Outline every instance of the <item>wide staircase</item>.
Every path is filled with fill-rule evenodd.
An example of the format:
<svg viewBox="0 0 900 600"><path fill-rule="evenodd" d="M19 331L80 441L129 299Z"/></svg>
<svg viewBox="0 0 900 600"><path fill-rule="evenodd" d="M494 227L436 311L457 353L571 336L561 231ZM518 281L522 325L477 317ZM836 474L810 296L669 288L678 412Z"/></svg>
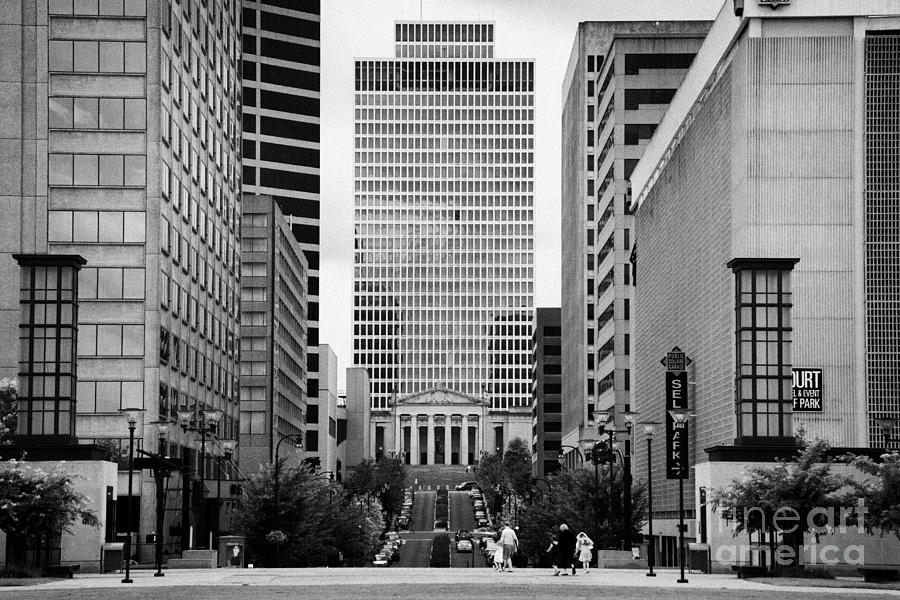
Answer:
<svg viewBox="0 0 900 600"><path fill-rule="evenodd" d="M415 489L435 489L448 487L452 490L457 484L475 479L474 472L466 472L466 467L461 465L407 465L406 486Z"/></svg>

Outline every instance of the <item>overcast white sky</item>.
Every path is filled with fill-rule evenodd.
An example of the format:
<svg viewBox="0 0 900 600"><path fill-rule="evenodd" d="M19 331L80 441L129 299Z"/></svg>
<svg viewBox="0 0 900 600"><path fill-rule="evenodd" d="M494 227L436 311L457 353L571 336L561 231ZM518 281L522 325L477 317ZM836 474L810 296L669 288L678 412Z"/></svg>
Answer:
<svg viewBox="0 0 900 600"><path fill-rule="evenodd" d="M578 21L591 21L713 19L725 0L421 0L322 0L321 109L321 200L320 343L330 344L337 354L340 386L343 390L345 368L352 366L353 160L353 123L354 59L364 57L393 57L393 21L416 19L421 15L424 20L491 20L495 22L495 58L535 58L535 306L560 306L560 152L561 86Z"/></svg>

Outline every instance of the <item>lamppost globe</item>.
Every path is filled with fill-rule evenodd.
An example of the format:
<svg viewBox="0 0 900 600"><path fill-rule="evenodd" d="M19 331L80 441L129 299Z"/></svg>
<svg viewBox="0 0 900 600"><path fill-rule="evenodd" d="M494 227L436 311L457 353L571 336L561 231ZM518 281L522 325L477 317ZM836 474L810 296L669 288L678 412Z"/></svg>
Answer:
<svg viewBox="0 0 900 600"><path fill-rule="evenodd" d="M127 529L127 535L124 548L125 550L125 575L121 582L124 583L134 583L130 576L131 547L132 527L131 508L133 493L134 446L136 424L139 416L144 412L141 408L125 408L120 411L125 415L128 426L129 434L128 481L128 493L125 514Z"/></svg>

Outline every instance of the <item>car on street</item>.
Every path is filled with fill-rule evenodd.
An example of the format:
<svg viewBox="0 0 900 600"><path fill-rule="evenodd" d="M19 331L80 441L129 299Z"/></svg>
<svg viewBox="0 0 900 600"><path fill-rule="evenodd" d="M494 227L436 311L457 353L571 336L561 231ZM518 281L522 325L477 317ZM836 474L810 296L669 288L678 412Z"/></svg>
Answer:
<svg viewBox="0 0 900 600"><path fill-rule="evenodd" d="M463 553L465 552L469 553L473 552L473 545L471 539L459 539L456 543L456 552Z"/></svg>
<svg viewBox="0 0 900 600"><path fill-rule="evenodd" d="M456 485L455 487L456 491L468 491L478 486L477 482L473 481L467 481Z"/></svg>

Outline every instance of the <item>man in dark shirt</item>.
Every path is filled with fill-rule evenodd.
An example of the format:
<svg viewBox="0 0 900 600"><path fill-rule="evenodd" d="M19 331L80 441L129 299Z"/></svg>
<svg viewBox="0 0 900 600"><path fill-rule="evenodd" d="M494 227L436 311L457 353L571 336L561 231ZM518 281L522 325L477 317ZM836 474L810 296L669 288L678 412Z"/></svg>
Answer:
<svg viewBox="0 0 900 600"><path fill-rule="evenodd" d="M562 569L564 574L567 569L571 566L571 574L576 575L575 560L575 556L576 540L575 535L571 532L566 524L561 524L559 528L560 532L558 541L559 543L559 565Z"/></svg>

